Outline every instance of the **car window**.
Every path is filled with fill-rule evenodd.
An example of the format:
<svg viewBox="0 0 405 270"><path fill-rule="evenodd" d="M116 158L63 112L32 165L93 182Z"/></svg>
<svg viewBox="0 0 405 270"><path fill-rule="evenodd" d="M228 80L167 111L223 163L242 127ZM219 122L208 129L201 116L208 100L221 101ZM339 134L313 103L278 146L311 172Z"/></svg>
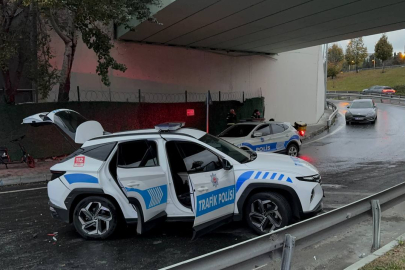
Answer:
<svg viewBox="0 0 405 270"><path fill-rule="evenodd" d="M75 134L77 129L79 125L87 121L88 120L81 115L73 111L60 111L55 113L54 118L54 123L59 127L72 138L75 138Z"/></svg>
<svg viewBox="0 0 405 270"><path fill-rule="evenodd" d="M155 142L151 141L143 140L138 141L134 141L122 143L119 145L118 160L118 167L125 168L132 168L149 167L158 166L157 151L157 147Z"/></svg>
<svg viewBox="0 0 405 270"><path fill-rule="evenodd" d="M183 159L188 173L209 172L218 170L222 168L222 164L219 158L214 154L210 151L203 147L197 144L189 142L177 142L178 146L184 157Z"/></svg>
<svg viewBox="0 0 405 270"><path fill-rule="evenodd" d="M384 89L393 89L391 87L387 86L385 86Z"/></svg>
<svg viewBox="0 0 405 270"><path fill-rule="evenodd" d="M373 103L370 101L362 101L360 102L353 102L350 107L350 109L363 108L371 108L373 107Z"/></svg>
<svg viewBox="0 0 405 270"><path fill-rule="evenodd" d="M268 124L266 124L261 126L256 130L255 131L255 132L259 132L262 133L262 136L266 136L270 135L271 131L270 133L270 128Z"/></svg>
<svg viewBox="0 0 405 270"><path fill-rule="evenodd" d="M241 163L245 163L251 161L251 154L246 151L241 149L234 145L224 140L214 136L207 134L200 138L201 142L205 143L237 161Z"/></svg>
<svg viewBox="0 0 405 270"><path fill-rule="evenodd" d="M283 124L284 129L287 130L289 129L289 126L285 124Z"/></svg>
<svg viewBox="0 0 405 270"><path fill-rule="evenodd" d="M245 124L241 125L234 125L230 127L224 131L220 134L219 133L219 137L244 137L248 136L251 132L257 125L252 125Z"/></svg>
<svg viewBox="0 0 405 270"><path fill-rule="evenodd" d="M281 133L285 131L284 125L282 124L271 124L272 132L272 134L276 134Z"/></svg>

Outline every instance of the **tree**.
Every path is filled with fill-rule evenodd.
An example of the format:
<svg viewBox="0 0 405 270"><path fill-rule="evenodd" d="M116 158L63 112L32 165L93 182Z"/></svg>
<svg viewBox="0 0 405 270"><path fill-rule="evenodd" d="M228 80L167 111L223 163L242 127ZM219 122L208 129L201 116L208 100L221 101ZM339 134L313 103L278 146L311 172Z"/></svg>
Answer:
<svg viewBox="0 0 405 270"><path fill-rule="evenodd" d="M382 61L383 65L382 73L386 72L385 71L384 69L385 65L385 61L391 58L393 54L393 49L392 44L388 42L388 38L386 34L383 34L382 36L376 44L375 47L375 56Z"/></svg>
<svg viewBox="0 0 405 270"><path fill-rule="evenodd" d="M110 85L108 74L109 69L117 70L125 72L126 68L123 64L119 63L111 56L110 52L114 45L111 39L109 32L112 23L129 27L128 23L133 17L140 21L149 20L153 20L149 7L152 5L160 5L160 0L72 0L68 1L52 0L39 0L41 8L46 11L51 25L53 29L65 44L65 48L62 68L60 72L58 101L69 101L70 79L78 38L82 38L87 47L96 53L98 60L98 65L96 69L97 74L101 77L103 83L108 86Z"/></svg>
<svg viewBox="0 0 405 270"><path fill-rule="evenodd" d="M332 80L338 75L342 68L343 61L344 59L343 49L336 44L333 44L332 46L328 48L328 63L327 76L332 78ZM334 83L333 86L334 88Z"/></svg>
<svg viewBox="0 0 405 270"><path fill-rule="evenodd" d="M29 9L23 2L23 0L14 1L0 0L0 23L1 21L0 29L0 67L4 82L6 102L14 104L17 89L21 79L25 63L26 63L30 54L22 45L28 41L29 34L27 30L29 14Z"/></svg>
<svg viewBox="0 0 405 270"><path fill-rule="evenodd" d="M364 45L362 37L358 38L355 38L350 40L347 46L346 51L345 57L346 61L349 65L356 65L356 71L358 74L358 67L366 58L368 54L367 53L367 49Z"/></svg>
<svg viewBox="0 0 405 270"><path fill-rule="evenodd" d="M10 104L14 104L17 89L19 88L21 79L23 75L30 79L33 84L32 87L40 93L42 97L46 97L54 84L58 75L56 70L50 65L49 60L53 57L50 48L50 38L44 22L37 8L36 1L26 0L16 1L0 0L0 68L4 82L6 102Z"/></svg>

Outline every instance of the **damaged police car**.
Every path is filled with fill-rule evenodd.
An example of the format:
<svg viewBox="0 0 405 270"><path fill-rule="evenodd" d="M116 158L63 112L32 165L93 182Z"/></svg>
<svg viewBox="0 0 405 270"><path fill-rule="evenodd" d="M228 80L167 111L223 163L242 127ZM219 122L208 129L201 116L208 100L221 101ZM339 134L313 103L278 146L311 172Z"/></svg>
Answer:
<svg viewBox="0 0 405 270"><path fill-rule="evenodd" d="M74 225L79 234L85 238L105 239L115 231L119 222L124 221L128 224L136 224L137 233L142 234L158 223L166 221L193 221L194 238L232 220L245 220L256 233L264 234L314 215L322 210L323 193L319 172L310 164L298 158L268 153L249 153L221 139L196 129L183 128L184 123L168 123L157 125L154 129L150 129L113 133L106 133L99 122L88 120L75 111L64 109L36 114L24 119L23 123L39 126L47 124L55 124L77 143L84 144L79 149L51 168L52 179L48 184L49 203L52 216Z"/></svg>

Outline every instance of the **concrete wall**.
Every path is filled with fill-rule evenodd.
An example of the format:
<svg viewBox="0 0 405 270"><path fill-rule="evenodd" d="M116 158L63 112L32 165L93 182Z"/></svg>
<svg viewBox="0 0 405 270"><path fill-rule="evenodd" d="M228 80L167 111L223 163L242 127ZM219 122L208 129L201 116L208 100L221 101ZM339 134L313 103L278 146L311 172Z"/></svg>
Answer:
<svg viewBox="0 0 405 270"><path fill-rule="evenodd" d="M260 89L265 97L266 118L275 118L276 120L293 122L298 120L313 123L317 122L323 112L324 87L321 83L323 79L323 74L321 46L284 53L274 57L266 56L230 56L217 53L189 49L151 45L144 45L128 42L116 41L112 52L117 61L125 64L128 68L125 73L112 71L110 77L112 83L110 87L105 87L95 72L97 61L95 54L87 49L83 43L79 43L74 62L71 86L71 99L76 100L76 86L80 86L82 100L86 100L84 96L87 90L103 91L103 93L128 92L136 93L140 89L144 92L171 93L197 92L204 93L208 90L226 92L250 92L256 94ZM53 35L54 65L60 68L62 64L63 44L59 38ZM56 86L48 100L54 100L57 96Z"/></svg>

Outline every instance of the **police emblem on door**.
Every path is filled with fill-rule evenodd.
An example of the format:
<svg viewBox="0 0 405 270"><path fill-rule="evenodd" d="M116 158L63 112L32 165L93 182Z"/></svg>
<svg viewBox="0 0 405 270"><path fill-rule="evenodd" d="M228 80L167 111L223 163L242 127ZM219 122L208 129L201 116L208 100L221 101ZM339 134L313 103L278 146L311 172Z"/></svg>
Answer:
<svg viewBox="0 0 405 270"><path fill-rule="evenodd" d="M211 181L214 187L217 187L218 185L218 180L219 180L217 176L215 174L211 174Z"/></svg>

